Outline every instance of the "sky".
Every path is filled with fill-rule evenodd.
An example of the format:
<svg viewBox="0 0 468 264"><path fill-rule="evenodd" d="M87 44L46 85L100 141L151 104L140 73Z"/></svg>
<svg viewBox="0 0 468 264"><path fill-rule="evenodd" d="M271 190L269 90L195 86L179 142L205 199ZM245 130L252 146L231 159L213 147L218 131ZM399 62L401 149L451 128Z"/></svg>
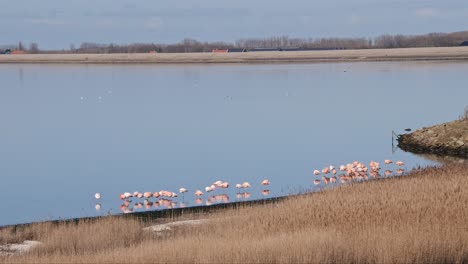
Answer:
<svg viewBox="0 0 468 264"><path fill-rule="evenodd" d="M18 0L14 1L0 0L0 45L15 44L21 41L27 45L32 42L38 43L40 49L68 49L72 43L76 46L84 42L127 44L132 43L176 43L187 37L203 41L232 41L243 38L261 38L275 36L284 36L304 38L337 37L374 37L384 34L423 34L431 32L451 32L468 30L468 2L464 0L349 0L345 1L331 0L294 0L282 1L260 0L239 0L235 1L209 0L162 1L154 0Z"/></svg>

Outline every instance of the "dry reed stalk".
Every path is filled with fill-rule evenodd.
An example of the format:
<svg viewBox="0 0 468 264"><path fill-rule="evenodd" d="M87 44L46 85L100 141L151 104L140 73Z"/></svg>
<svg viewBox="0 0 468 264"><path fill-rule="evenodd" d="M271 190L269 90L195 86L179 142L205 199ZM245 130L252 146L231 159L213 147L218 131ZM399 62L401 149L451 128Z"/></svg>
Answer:
<svg viewBox="0 0 468 264"><path fill-rule="evenodd" d="M291 198L280 203L230 209L207 216L211 221L207 224L176 229L161 237L140 232L144 224L136 220L111 218L93 222L61 226L51 229L48 225L32 227L31 234L45 245L24 256L0 258L0 262L23 263L189 263L324 263L466 263L468 259L468 165L456 164L437 168L430 168L414 171L406 176L354 184L300 197Z"/></svg>

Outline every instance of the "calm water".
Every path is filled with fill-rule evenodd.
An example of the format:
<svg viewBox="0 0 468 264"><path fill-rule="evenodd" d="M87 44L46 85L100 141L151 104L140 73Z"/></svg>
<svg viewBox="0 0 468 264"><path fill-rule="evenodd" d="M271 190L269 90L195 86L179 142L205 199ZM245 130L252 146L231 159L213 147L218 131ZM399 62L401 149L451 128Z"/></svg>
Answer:
<svg viewBox="0 0 468 264"><path fill-rule="evenodd" d="M121 192L168 190L176 191L183 186L192 192L175 200L179 204L183 200L188 207L196 205L193 192L221 179L234 184L249 181L253 186L250 199L263 197L259 183L265 178L271 179L270 197L314 189L312 171L332 164L337 165L358 160L367 163L371 160L400 159L407 163L407 168L435 163L418 156L392 149L391 132L401 133L406 128L417 128L456 119L468 102L468 63L349 63L265 65L179 65L175 66L133 65L0 65L0 212L0 225L52 219L120 213L118 196ZM95 210L94 192L102 193L100 212ZM226 193L235 202L237 189L231 187Z"/></svg>

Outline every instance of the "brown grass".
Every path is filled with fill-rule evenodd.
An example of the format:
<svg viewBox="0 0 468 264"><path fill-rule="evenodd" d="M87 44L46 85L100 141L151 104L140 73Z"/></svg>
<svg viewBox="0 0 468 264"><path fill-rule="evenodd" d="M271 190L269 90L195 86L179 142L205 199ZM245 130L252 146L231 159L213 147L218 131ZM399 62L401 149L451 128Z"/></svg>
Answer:
<svg viewBox="0 0 468 264"><path fill-rule="evenodd" d="M389 179L378 180L335 188L323 192L289 199L280 203L224 210L214 214L202 216L212 221L202 225L178 228L160 237L141 231L142 227L149 224L135 220L112 217L56 226L49 224L37 224L12 234L5 231L0 232L1 241L20 240L22 236L43 241L44 245L24 256L0 258L0 262L23 263L165 263L169 262L188 263L343 263L468 263L468 165L454 164L438 168L429 168L412 172L407 176Z"/></svg>
<svg viewBox="0 0 468 264"><path fill-rule="evenodd" d="M134 53L130 54L36 54L14 55L4 55L0 56L0 63L108 63L214 63L257 63L300 62L359 61L397 61L420 60L468 60L468 47L439 47L437 48L412 48L388 49L335 50L309 51L283 52L275 51L267 52L225 53L180 53L138 54Z"/></svg>

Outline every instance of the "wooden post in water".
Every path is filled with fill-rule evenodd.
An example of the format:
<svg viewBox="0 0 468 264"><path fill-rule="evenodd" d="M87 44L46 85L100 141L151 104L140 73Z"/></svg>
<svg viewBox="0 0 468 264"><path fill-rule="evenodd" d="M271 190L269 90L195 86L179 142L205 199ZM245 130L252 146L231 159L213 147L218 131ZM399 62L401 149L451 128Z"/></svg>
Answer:
<svg viewBox="0 0 468 264"><path fill-rule="evenodd" d="M394 146L394 136L395 136L397 140L399 136L393 131L395 130L392 130L392 154L395 153L395 152L397 148L397 147Z"/></svg>

